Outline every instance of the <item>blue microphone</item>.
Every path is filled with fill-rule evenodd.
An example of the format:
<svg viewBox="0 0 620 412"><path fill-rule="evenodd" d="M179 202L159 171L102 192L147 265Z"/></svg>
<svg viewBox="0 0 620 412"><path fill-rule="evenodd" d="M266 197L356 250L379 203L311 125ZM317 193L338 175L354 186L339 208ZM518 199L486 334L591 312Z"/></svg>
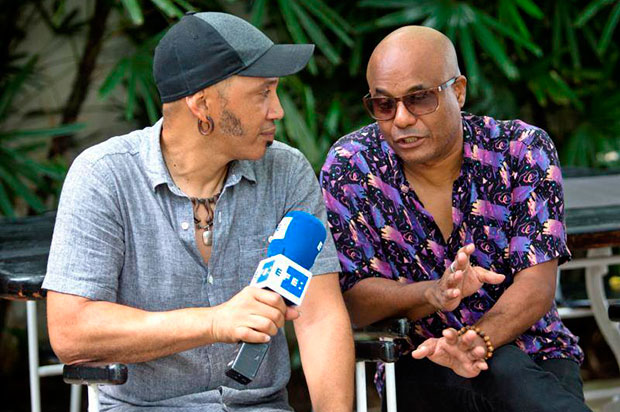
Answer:
<svg viewBox="0 0 620 412"><path fill-rule="evenodd" d="M312 266L325 241L327 233L323 224L319 219L308 213L300 211L293 211L286 214L270 238L270 242L267 252L268 257L260 262L251 281L252 286L269 289L281 295L288 305L298 305L302 302L308 287L312 274L309 270ZM269 347L269 343L251 343L243 342L239 346L234 360L229 363L226 375L240 383L247 384L254 379Z"/></svg>
<svg viewBox="0 0 620 412"><path fill-rule="evenodd" d="M306 212L300 211L293 211L286 214L279 224L271 239L267 252L268 257L281 254L305 268L307 271L311 268L318 254L322 248L327 235L326 230L322 222L314 216Z"/></svg>

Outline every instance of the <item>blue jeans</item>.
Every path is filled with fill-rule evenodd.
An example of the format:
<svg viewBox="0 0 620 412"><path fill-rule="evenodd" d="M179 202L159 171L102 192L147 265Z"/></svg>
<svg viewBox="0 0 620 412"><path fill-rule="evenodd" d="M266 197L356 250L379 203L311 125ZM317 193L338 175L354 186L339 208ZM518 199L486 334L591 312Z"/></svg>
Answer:
<svg viewBox="0 0 620 412"><path fill-rule="evenodd" d="M495 350L494 356L488 361L489 369L470 379L458 376L449 369L438 365L426 359L416 361L409 355L404 356L395 364L397 394L398 412L415 411L439 412L443 411L474 412L583 412L592 411L584 403L582 383L579 373L579 366L575 361L564 359L553 359L536 362L514 345L505 345ZM383 411L386 410L384 395Z"/></svg>

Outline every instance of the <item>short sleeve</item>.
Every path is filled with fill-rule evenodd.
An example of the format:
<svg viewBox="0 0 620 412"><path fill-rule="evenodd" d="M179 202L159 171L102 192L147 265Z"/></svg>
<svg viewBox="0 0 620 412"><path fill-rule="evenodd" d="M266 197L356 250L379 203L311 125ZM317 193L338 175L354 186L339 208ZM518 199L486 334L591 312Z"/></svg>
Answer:
<svg viewBox="0 0 620 412"><path fill-rule="evenodd" d="M81 155L75 160L68 173L63 186L57 213L45 280L42 288L59 292L81 296L94 300L116 301L118 282L124 259L124 237L120 210L117 199L111 187L111 180L106 177L105 166L100 163L91 163L87 156Z"/></svg>
<svg viewBox="0 0 620 412"><path fill-rule="evenodd" d="M332 148L320 173L320 182L327 211L329 225L335 242L342 270L340 274L340 281L342 292L347 291L363 278L376 277L394 278L394 273L386 258L382 256L381 237L375 226L365 187L366 174L362 172L357 162L364 162L361 157L352 158L338 155L336 148Z"/></svg>
<svg viewBox="0 0 620 412"><path fill-rule="evenodd" d="M509 257L513 274L532 266L558 258L560 264L570 259L570 253L567 246L567 237L565 228L562 174L556 150L546 131L536 128L522 130L517 140L513 142L514 164L512 174L511 237L509 248Z"/></svg>
<svg viewBox="0 0 620 412"><path fill-rule="evenodd" d="M311 269L312 275L318 275L330 273L338 273L340 268L333 239L329 231L327 221L327 216L321 193L319 184L315 173L307 159L299 152L295 149L288 174L286 209L285 214L291 211L300 210L305 211L320 219L327 230L327 234L325 243L314 264Z"/></svg>

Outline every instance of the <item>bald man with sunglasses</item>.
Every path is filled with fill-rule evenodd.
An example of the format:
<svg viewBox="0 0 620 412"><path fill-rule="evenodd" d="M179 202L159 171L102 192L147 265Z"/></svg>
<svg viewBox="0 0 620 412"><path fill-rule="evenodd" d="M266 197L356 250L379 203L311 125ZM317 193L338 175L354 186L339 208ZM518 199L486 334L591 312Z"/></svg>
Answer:
<svg viewBox="0 0 620 412"><path fill-rule="evenodd" d="M575 337L561 322L554 301L557 266L570 258L564 227L562 181L556 150L546 131L518 120L500 120L464 112L467 80L460 72L454 47L448 38L432 28L408 25L389 34L375 49L366 68L369 91L362 102L375 122L338 140L330 151L320 176L331 229L342 267L340 282L353 324L363 326L388 317L408 317L412 323L413 355L403 357L396 364L398 409L404 411L586 411L578 368L584 357ZM381 372L376 383L382 392Z"/></svg>

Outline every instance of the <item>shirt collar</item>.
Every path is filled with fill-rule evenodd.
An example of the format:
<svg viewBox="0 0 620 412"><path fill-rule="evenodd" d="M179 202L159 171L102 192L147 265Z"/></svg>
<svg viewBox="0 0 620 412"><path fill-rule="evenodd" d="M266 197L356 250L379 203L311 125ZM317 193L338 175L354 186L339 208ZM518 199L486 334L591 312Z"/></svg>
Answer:
<svg viewBox="0 0 620 412"><path fill-rule="evenodd" d="M153 191L155 191L156 187L162 184L167 184L172 187L175 185L169 173L164 161L161 146L161 141L160 139L163 122L163 118L160 118L152 127L148 128L148 133L143 142L144 149L144 158L146 173Z"/></svg>
<svg viewBox="0 0 620 412"><path fill-rule="evenodd" d="M239 182L241 178L245 178L252 183L256 183L256 176L255 171L252 164L254 162L247 160L236 160L231 163L229 167L228 176L226 181L225 186L233 186Z"/></svg>
<svg viewBox="0 0 620 412"><path fill-rule="evenodd" d="M472 120L473 115L469 113L465 112L461 112L462 121L463 137L463 163L462 170L470 166L473 161L471 155L472 145L476 145L476 132L473 127Z"/></svg>

